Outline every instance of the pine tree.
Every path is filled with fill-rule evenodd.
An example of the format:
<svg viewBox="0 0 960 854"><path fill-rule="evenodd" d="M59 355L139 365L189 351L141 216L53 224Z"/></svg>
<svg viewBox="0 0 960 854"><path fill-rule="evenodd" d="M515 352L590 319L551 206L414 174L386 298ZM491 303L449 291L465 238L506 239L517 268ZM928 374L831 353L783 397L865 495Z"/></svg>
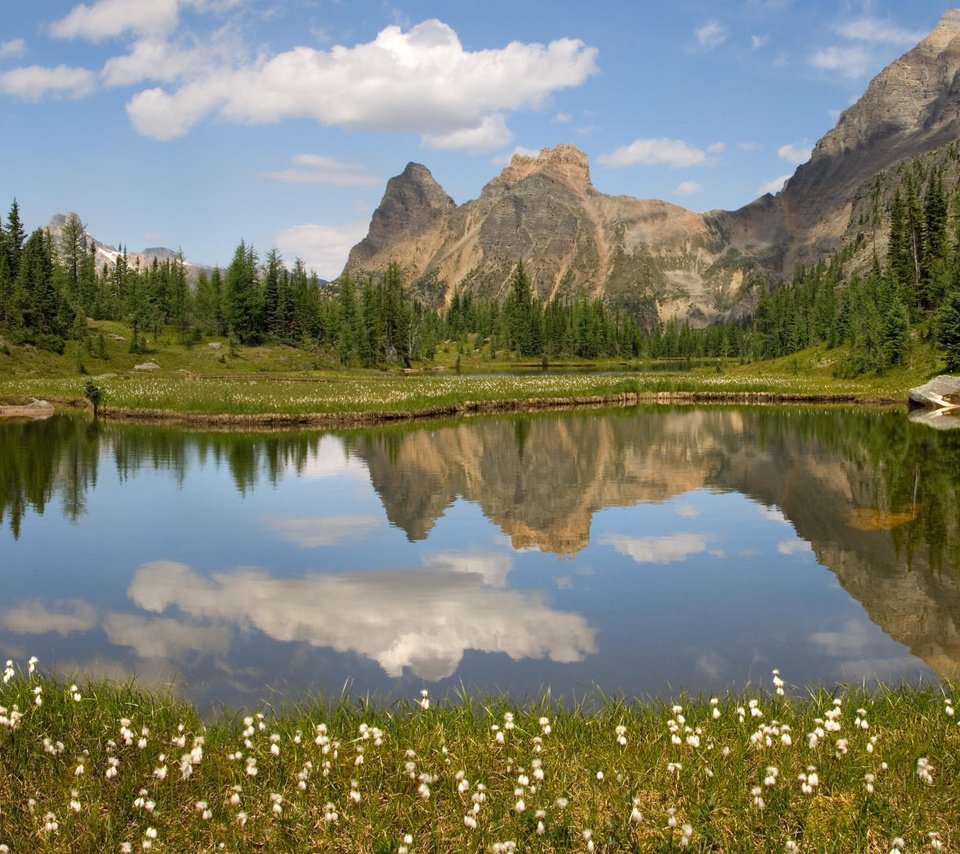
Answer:
<svg viewBox="0 0 960 854"><path fill-rule="evenodd" d="M234 257L227 271L225 284L226 292L227 318L232 332L240 342L247 344L256 342L261 336L262 331L261 318L262 305L258 279L256 255L252 246L247 246L242 240L235 251Z"/></svg>
<svg viewBox="0 0 960 854"><path fill-rule="evenodd" d="M946 361L946 371L953 373L960 373L960 270L956 270L953 284L936 316L936 329L938 342L943 349Z"/></svg>

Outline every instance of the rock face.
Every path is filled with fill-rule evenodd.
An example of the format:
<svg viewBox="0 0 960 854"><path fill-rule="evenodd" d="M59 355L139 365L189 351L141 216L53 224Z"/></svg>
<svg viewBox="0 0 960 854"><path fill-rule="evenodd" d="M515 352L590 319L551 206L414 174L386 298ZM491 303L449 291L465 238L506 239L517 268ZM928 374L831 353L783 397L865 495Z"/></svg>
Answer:
<svg viewBox="0 0 960 854"><path fill-rule="evenodd" d="M350 252L347 270L378 271L391 262L399 263L411 280L432 277L455 287L486 296L505 295L517 260L526 260L539 298L606 296L652 318L680 314L711 318L726 312L745 281L742 268L727 268L720 257L725 245L713 219L664 202L603 195L593 188L586 155L571 145L560 145L532 157L516 155L502 173L484 187L479 198L456 207L423 165L409 164L401 176L391 179L379 208L373 216L368 236Z"/></svg>
<svg viewBox="0 0 960 854"><path fill-rule="evenodd" d="M447 301L459 289L487 296L504 296L517 261L522 258L539 296L601 296L647 320L685 317L696 323L743 313L753 305L752 283L763 277L776 281L791 277L796 263L814 263L857 237L854 218L862 213L875 176L899 164L943 150L945 155L960 137L960 9L948 11L931 35L873 79L863 97L841 116L835 128L819 141L809 162L800 167L778 196L767 195L735 212L694 213L666 202L600 194L592 186L586 154L567 144L543 150L538 157L518 156L484 188L478 198L457 207L422 165L410 163L401 175L390 180L367 237L351 251L346 270L376 272L396 261L409 281L430 280L444 284Z"/></svg>
<svg viewBox="0 0 960 854"><path fill-rule="evenodd" d="M764 198L725 218L739 234L732 243L744 251L766 244L774 270L789 276L797 262L810 263L839 248L849 224L858 189L878 173L899 162L917 157L960 139L960 8L947 11L936 28L926 39L875 77L862 97L841 115L836 126L817 143L809 162L799 167L777 199Z"/></svg>
<svg viewBox="0 0 960 854"><path fill-rule="evenodd" d="M908 396L910 405L930 407L956 406L960 400L960 377L944 375L933 379L923 385L910 389Z"/></svg>

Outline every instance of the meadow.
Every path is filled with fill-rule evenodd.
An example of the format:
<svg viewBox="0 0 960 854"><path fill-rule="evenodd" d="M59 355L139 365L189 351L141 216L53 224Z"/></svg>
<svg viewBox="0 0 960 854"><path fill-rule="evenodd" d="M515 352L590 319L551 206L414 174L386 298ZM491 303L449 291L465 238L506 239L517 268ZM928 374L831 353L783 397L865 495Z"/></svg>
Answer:
<svg viewBox="0 0 960 854"><path fill-rule="evenodd" d="M105 417L168 418L198 421L235 420L265 423L345 423L422 416L456 415L479 411L571 405L633 403L645 400L731 400L749 402L771 399L805 401L905 401L906 391L936 373L938 366L930 351L920 346L909 367L847 380L834 377L833 368L844 355L841 349L814 348L779 360L747 364L715 359L705 363L595 362L588 365L554 362L548 371L503 355L491 361L476 351L463 355L452 343L440 347L435 361L407 369L372 370L346 369L311 351L279 345L236 348L223 338L187 347L176 342L172 331L151 341L148 354L130 354L124 342L124 325L98 322L94 331L102 334L107 345L99 358L80 351L72 341L63 357L25 347L0 350L0 403L21 403L37 397L64 406L84 406L84 384L90 379L103 390ZM136 365L150 362L160 367L154 370L137 370Z"/></svg>
<svg viewBox="0 0 960 854"><path fill-rule="evenodd" d="M765 685L735 696L678 698L670 702L645 702L596 696L574 703L549 696L520 709L505 698L456 697L439 703L426 693L389 705L344 699L202 720L194 708L168 695L140 690L133 684L71 684L44 674L35 660L6 665L0 695L0 851L336 851L340 852L507 851L950 851L960 846L960 739L952 686L801 691L774 671Z"/></svg>

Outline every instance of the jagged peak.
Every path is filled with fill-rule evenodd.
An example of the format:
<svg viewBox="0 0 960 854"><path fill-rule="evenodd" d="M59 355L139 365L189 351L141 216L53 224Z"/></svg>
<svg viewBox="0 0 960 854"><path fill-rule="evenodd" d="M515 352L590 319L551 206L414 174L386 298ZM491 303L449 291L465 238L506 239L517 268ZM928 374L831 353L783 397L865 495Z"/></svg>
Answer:
<svg viewBox="0 0 960 854"><path fill-rule="evenodd" d="M921 46L927 46L939 51L945 49L960 33L960 8L947 9L935 29L921 42Z"/></svg>
<svg viewBox="0 0 960 854"><path fill-rule="evenodd" d="M537 156L530 156L518 153L514 154L509 164L500 175L488 184L488 188L510 189L531 175L543 173L564 184L580 194L584 194L593 190L589 169L589 160L587 155L572 144L559 144L552 148L543 148Z"/></svg>

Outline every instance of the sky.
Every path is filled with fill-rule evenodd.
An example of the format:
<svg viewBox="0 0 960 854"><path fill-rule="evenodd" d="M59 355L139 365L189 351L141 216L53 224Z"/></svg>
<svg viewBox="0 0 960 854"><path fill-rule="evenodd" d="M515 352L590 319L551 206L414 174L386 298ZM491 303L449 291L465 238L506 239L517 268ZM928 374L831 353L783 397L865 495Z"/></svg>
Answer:
<svg viewBox="0 0 960 854"><path fill-rule="evenodd" d="M457 204L475 198L515 153L529 154L566 142L589 154L593 184L600 192L663 199L695 210L736 209L767 191L775 192L878 72L930 32L949 5L941 0L601 0L588 4L563 0L487 0L481 3L357 0L54 0L26 3L6 0L0 20L0 212L16 197L27 229L45 226L54 214L75 211L98 240L134 251L158 245L182 250L190 262L226 266L241 238L263 253L275 246L289 265L298 256L326 279L339 275L350 247L364 236L387 180L413 161L425 164Z"/></svg>

